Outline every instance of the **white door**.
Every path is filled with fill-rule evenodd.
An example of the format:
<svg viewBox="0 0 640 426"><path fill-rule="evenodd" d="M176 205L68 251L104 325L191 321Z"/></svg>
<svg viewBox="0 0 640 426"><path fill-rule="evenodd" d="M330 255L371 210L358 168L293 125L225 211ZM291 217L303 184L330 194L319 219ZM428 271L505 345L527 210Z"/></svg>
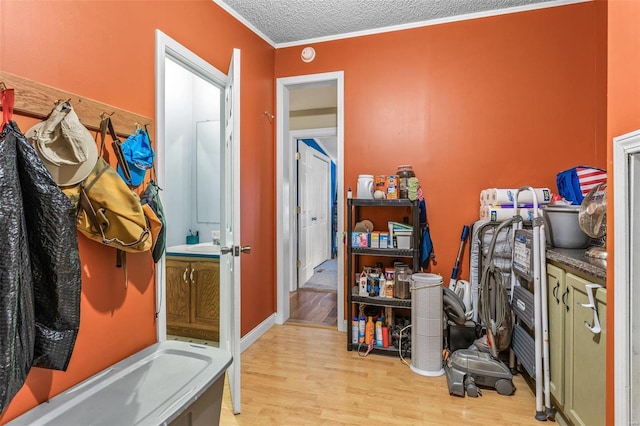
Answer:
<svg viewBox="0 0 640 426"><path fill-rule="evenodd" d="M221 278L220 299L220 319L232 319L228 323L220 324L220 347L229 351L233 357L232 363L228 370L228 379L233 410L235 414L240 413L241 399L240 303L241 299L240 253L246 250L240 247L240 49L234 49L228 73L228 78L225 90L225 140L221 147L222 153L221 184L221 246L220 270Z"/></svg>
<svg viewBox="0 0 640 426"><path fill-rule="evenodd" d="M313 269L324 261L330 258L331 231L329 218L331 209L330 200L330 168L331 160L327 156L312 148L300 139L298 145L299 159L297 163L298 167L298 200L300 211L298 221L298 259L300 263L298 270L298 285L302 286L313 274Z"/></svg>

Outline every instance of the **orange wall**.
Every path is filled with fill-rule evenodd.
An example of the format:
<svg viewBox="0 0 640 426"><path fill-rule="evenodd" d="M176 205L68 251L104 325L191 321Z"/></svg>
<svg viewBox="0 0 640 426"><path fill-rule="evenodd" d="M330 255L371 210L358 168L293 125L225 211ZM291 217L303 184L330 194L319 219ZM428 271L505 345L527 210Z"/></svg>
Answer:
<svg viewBox="0 0 640 426"><path fill-rule="evenodd" d="M478 219L479 192L486 187L545 186L555 189L556 172L581 164L606 166L606 146L604 142L605 109L597 103L604 97L605 75L597 66L597 38L596 8L592 2L314 44L317 55L312 63L300 61L301 46L276 50L276 78L305 74L344 70L345 112L345 187L355 188L358 174L392 174L400 164L411 164L425 192L431 229L438 263L432 270L449 278L457 253L462 225ZM462 276L468 276L468 255L464 255Z"/></svg>
<svg viewBox="0 0 640 426"><path fill-rule="evenodd" d="M242 244L252 246L252 254L242 259L242 335L246 333L275 311L275 220L273 127L262 111L274 111L273 81L274 49L209 0L189 1L136 1L122 2L100 1L73 2L65 1L20 1L0 0L0 69L87 97L150 117L155 117L154 73L155 29L159 29L222 71L227 71L233 47L241 48L241 63L242 211L261 214L242 214ZM115 268L115 251L79 236L83 275L80 332L67 373L34 368L28 376L26 384L0 418L3 423L111 364L155 342L154 295L154 265L149 254L128 254L129 287L124 289L122 270ZM20 128L26 131L35 120L16 116Z"/></svg>
<svg viewBox="0 0 640 426"><path fill-rule="evenodd" d="M608 0L608 91L607 132L609 181L613 182L613 138L640 128L640 58L640 2L628 0ZM607 242L609 249L607 283L608 290L607 305L607 320L610 330L613 330L615 309L614 300L615 283L613 273L613 217L613 201L610 197L608 204ZM613 356L609 356L607 360L607 424L614 424L614 363ZM615 350L614 333L608 332L607 339L608 354L613 355ZM608 191L611 197L613 191Z"/></svg>

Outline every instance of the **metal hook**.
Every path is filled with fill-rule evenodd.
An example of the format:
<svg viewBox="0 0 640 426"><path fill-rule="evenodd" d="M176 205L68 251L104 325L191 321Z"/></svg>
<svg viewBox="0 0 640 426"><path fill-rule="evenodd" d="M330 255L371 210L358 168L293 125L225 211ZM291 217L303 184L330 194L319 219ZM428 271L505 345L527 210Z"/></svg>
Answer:
<svg viewBox="0 0 640 426"><path fill-rule="evenodd" d="M136 130L140 131L144 129L146 132L146 130L150 123L140 124L142 123L136 122L135 123Z"/></svg>
<svg viewBox="0 0 640 426"><path fill-rule="evenodd" d="M114 111L110 113L104 112L100 113L100 117L101 119L105 119L105 118L113 116L113 114L116 112Z"/></svg>
<svg viewBox="0 0 640 426"><path fill-rule="evenodd" d="M70 108L71 104L70 105L71 98L70 98L66 100L61 99L57 99L54 104L56 106L63 104L62 110L64 111L66 109Z"/></svg>
<svg viewBox="0 0 640 426"><path fill-rule="evenodd" d="M263 113L267 118L270 123L273 123L274 115L265 110Z"/></svg>
<svg viewBox="0 0 640 426"><path fill-rule="evenodd" d="M598 316L598 312L596 306L594 293L598 288L602 287L601 285L592 283L584 285L588 296L588 303L583 303L577 302L577 305L580 306L591 309L593 313L593 325L589 324L589 322L585 320L584 325L594 334L599 334L601 331L601 327Z"/></svg>

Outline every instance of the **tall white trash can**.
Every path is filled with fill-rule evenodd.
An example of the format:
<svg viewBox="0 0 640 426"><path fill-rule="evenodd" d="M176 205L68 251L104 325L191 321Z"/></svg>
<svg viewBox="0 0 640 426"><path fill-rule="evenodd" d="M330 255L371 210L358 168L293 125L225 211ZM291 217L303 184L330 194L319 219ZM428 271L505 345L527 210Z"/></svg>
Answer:
<svg viewBox="0 0 640 426"><path fill-rule="evenodd" d="M443 280L440 275L428 273L416 273L411 276L412 283L411 292L412 307L411 346L411 370L423 376L439 376L444 374L442 355L443 345L443 315L442 288Z"/></svg>

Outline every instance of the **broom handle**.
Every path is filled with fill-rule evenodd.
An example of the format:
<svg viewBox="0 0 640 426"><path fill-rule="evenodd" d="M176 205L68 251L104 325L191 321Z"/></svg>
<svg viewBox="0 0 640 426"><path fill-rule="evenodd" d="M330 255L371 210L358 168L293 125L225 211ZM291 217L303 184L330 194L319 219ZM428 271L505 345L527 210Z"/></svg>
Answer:
<svg viewBox="0 0 640 426"><path fill-rule="evenodd" d="M468 236L469 230L469 226L465 225L464 224L461 235L461 240L454 268L453 269L451 278L451 282L455 282L457 278L459 271L461 258L464 244Z"/></svg>

